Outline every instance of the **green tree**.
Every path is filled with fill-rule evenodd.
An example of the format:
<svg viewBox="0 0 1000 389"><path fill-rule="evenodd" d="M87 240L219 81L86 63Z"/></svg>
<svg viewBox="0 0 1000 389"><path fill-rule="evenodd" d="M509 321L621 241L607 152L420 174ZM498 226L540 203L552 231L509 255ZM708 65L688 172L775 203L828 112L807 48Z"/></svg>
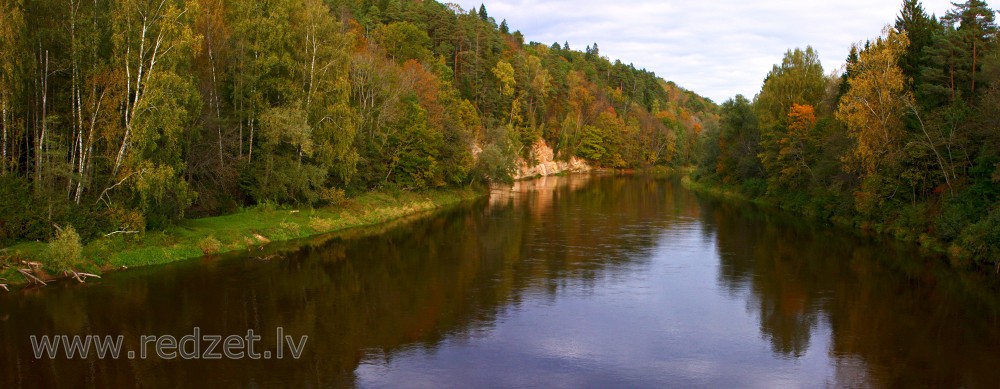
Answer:
<svg viewBox="0 0 1000 389"><path fill-rule="evenodd" d="M375 34L379 43L386 51L390 56L400 63L413 59L419 61L426 61L431 57L431 53L428 48L430 45L430 39L425 31L420 29L415 25L409 22L395 22L379 27Z"/></svg>
<svg viewBox="0 0 1000 389"><path fill-rule="evenodd" d="M817 54L810 46L806 50L794 49L786 53L780 66L776 64L765 80L762 90L756 97L754 103L755 112L759 122L761 137L761 151L758 155L769 179L781 177L787 166L782 162L782 145L788 138L788 120L793 104L817 106L825 95L827 83ZM778 188L772 185L770 189L774 190ZM781 181L770 181L777 184Z"/></svg>
<svg viewBox="0 0 1000 389"><path fill-rule="evenodd" d="M759 152L760 133L751 102L741 95L737 95L735 98L727 100L721 107L720 114L720 131L718 140L720 151L719 158L716 165L712 167L715 172L722 175L724 182L730 183L744 181L755 177L762 178L763 169L757 156Z"/></svg>
<svg viewBox="0 0 1000 389"><path fill-rule="evenodd" d="M940 25L926 13L920 0L904 0L903 6L895 22L895 29L906 35L910 43L905 54L900 59L900 67L907 77L910 88L921 83L920 78L920 68L924 49L932 43L934 33L940 30ZM852 52L856 52L856 48L852 47Z"/></svg>
<svg viewBox="0 0 1000 389"><path fill-rule="evenodd" d="M306 0L303 7L296 12L295 27L296 43L295 58L299 64L302 95L301 106L307 117L307 125L312 129L313 159L318 166L328 172L331 178L325 186L331 185L335 182L348 183L356 170L358 155L352 146L357 130L357 115L350 105L351 84L350 77L350 58L347 54L349 37L341 31L341 24L332 17L329 10L321 0Z"/></svg>
<svg viewBox="0 0 1000 389"><path fill-rule="evenodd" d="M976 94L976 83L982 64L981 57L992 47L992 43L997 33L997 26L995 22L995 13L983 0L969 0L964 3L954 3L956 8L948 12L943 18L945 25L951 28L957 28L958 36L957 44L963 46L965 51L971 55L968 59L972 63L967 67L970 71L968 93L970 98Z"/></svg>
<svg viewBox="0 0 1000 389"><path fill-rule="evenodd" d="M228 70L232 77L232 102L238 123L239 135L239 157L249 165L254 162L254 151L260 116L264 111L273 106L286 105L297 98L294 75L296 66L291 45L295 42L290 24L293 9L290 0L262 2L246 0L237 0L228 8L234 39L232 68Z"/></svg>
<svg viewBox="0 0 1000 389"><path fill-rule="evenodd" d="M147 225L156 227L182 217L195 196L183 178L184 162L182 155L186 131L194 119L190 113L202 104L190 72L191 60L198 48L198 39L190 27L197 9L189 9L184 2L163 0L154 2L124 0L112 10L113 64L126 87L121 97L120 120L123 132L115 136L113 144L117 146L111 171L112 178L97 200L108 204L121 184L131 189L131 195L147 216Z"/></svg>

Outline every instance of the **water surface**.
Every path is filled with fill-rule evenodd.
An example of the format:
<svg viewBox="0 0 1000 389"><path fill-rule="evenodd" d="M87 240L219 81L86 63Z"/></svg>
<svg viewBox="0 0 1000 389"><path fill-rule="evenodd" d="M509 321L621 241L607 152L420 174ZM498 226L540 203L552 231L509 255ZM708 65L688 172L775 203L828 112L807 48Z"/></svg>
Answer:
<svg viewBox="0 0 1000 389"><path fill-rule="evenodd" d="M877 242L825 225L740 203L721 202L697 196L671 180L622 176L569 176L530 181L471 204L415 220L266 248L267 252L251 252L117 273L81 285L65 283L0 296L0 387L674 387L999 387L1000 383L1000 301L993 277L952 271L940 260L896 244ZM250 328L263 336L261 351L272 351L276 327L291 335L310 335L300 360L259 360L65 359L34 359L29 335L76 334L125 335L125 350L137 350L140 335L189 335L196 326L203 334L242 335Z"/></svg>

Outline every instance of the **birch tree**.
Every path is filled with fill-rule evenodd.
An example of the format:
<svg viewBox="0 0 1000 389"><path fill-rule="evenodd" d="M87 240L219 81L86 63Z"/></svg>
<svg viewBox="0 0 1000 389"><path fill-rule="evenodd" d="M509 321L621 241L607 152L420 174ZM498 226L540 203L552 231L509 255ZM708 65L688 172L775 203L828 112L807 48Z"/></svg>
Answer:
<svg viewBox="0 0 1000 389"><path fill-rule="evenodd" d="M194 34L191 25L197 11L196 4L177 0L121 0L112 9L112 35L114 66L123 86L122 99L119 103L122 132L114 139L117 146L111 171L112 180L97 199L110 205L108 198L122 185L134 190L138 200L149 215L166 215L167 219L183 216L183 210L191 203L193 194L189 192L181 174L184 168L181 152L185 142L184 134L192 120L191 113L200 102L190 74L191 61L198 49L200 37Z"/></svg>
<svg viewBox="0 0 1000 389"><path fill-rule="evenodd" d="M850 88L842 99L836 114L837 118L847 124L850 136L856 140L856 145L852 153L848 156L849 166L855 166L865 175L875 175L882 166L898 162L904 135L903 116L913 96L905 90L905 79L898 63L899 57L905 53L909 38L892 28L886 28L883 32L883 37L868 48L860 51L858 61L852 67L851 72L854 76L848 80Z"/></svg>
<svg viewBox="0 0 1000 389"><path fill-rule="evenodd" d="M21 54L18 49L22 47L24 22L23 11L18 1L6 1L0 7L0 133L0 175L6 175L12 170L14 162L13 153L13 145L16 134L14 128L14 100L20 76L19 71Z"/></svg>

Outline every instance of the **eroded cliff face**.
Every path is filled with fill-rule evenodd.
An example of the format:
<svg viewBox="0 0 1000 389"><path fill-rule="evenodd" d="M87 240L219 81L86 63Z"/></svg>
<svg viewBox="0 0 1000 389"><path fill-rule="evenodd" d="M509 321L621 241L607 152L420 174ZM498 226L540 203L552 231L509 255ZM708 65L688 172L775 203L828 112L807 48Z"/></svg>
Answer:
<svg viewBox="0 0 1000 389"><path fill-rule="evenodd" d="M544 140L540 140L531 146L534 165L529 165L529 161L523 159L519 159L518 164L518 169L515 175L515 179L529 178L539 176L548 176L566 172L585 172L593 169L585 160L574 156L568 161L558 161L554 160L554 153L552 148L548 146Z"/></svg>

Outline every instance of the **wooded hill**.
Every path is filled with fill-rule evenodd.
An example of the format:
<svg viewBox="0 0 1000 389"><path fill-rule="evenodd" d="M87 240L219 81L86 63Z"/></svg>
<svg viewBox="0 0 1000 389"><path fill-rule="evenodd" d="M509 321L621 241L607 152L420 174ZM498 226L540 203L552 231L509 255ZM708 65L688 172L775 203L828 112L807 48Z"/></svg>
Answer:
<svg viewBox="0 0 1000 389"><path fill-rule="evenodd" d="M751 101L740 95L723 103L720 110L720 126L706 135L697 177L703 184L724 185L743 194L801 212L835 220L918 242L923 246L949 252L951 258L962 264L1000 265L1000 52L994 11L980 0L957 3L942 18L927 14L918 0L906 0L894 25L886 28L879 37L851 46L845 71L826 76L816 53L811 48L790 50L768 75L760 91Z"/></svg>
<svg viewBox="0 0 1000 389"><path fill-rule="evenodd" d="M51 238L58 226L74 226L85 241L111 233L160 229L185 217L220 214L261 203L322 206L368 190L413 190L510 180L515 159L529 156L530 145L543 138L562 159L577 155L599 166L621 168L696 163L703 129L716 127L715 104L627 63L602 57L596 42L580 52L564 44L525 43L523 35L491 17L484 6L470 11L433 1L367 0L7 0L0 5L0 219L0 244Z"/></svg>

